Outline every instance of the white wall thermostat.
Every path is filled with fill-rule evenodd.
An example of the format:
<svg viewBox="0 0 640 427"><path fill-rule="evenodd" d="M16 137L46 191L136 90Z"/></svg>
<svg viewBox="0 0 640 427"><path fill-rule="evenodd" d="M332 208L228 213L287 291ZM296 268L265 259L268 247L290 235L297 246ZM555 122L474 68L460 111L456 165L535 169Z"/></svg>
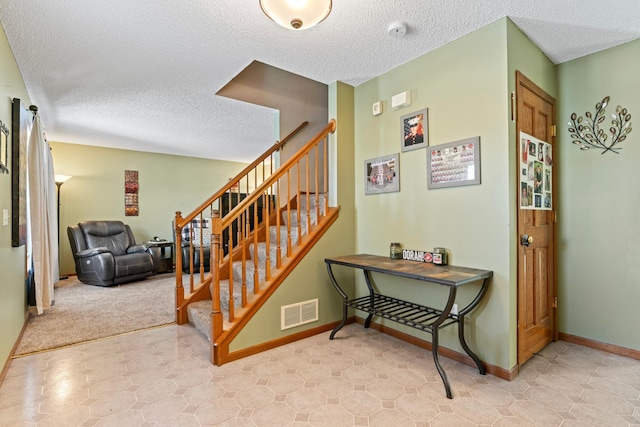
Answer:
<svg viewBox="0 0 640 427"><path fill-rule="evenodd" d="M380 101L376 101L378 102L373 103L372 108L372 114L375 116L380 115L382 112L382 102Z"/></svg>

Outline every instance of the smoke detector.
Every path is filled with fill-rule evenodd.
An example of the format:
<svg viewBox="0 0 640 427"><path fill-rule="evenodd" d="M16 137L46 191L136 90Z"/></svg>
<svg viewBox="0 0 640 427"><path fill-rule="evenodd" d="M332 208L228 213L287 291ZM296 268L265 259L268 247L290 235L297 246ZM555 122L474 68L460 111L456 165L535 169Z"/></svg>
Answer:
<svg viewBox="0 0 640 427"><path fill-rule="evenodd" d="M394 21L389 24L387 31L390 36L397 37L399 38L404 36L406 33L408 28L406 23L404 22L398 21Z"/></svg>

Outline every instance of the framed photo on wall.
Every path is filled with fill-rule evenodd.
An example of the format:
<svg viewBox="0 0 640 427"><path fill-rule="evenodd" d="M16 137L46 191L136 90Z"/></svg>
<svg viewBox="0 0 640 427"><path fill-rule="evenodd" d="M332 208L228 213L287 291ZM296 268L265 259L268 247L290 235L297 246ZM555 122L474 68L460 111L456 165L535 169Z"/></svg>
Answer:
<svg viewBox="0 0 640 427"><path fill-rule="evenodd" d="M427 186L429 189L461 186L470 185L476 185L481 183L480 157L480 137L474 137L434 146L427 150Z"/></svg>
<svg viewBox="0 0 640 427"><path fill-rule="evenodd" d="M402 116L400 125L401 129L401 150L402 152L414 150L428 146L428 112L426 108L418 111Z"/></svg>
<svg viewBox="0 0 640 427"><path fill-rule="evenodd" d="M364 161L364 169L365 195L400 191L399 158L399 154L397 153L366 160Z"/></svg>

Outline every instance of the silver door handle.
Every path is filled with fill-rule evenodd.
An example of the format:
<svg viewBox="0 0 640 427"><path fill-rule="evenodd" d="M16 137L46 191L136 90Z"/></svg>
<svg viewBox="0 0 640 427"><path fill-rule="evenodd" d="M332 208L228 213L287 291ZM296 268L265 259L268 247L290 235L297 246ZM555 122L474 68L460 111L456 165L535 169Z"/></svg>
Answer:
<svg viewBox="0 0 640 427"><path fill-rule="evenodd" d="M533 244L533 237L526 234L525 234L521 236L521 240L520 241L521 245L528 247L532 242Z"/></svg>

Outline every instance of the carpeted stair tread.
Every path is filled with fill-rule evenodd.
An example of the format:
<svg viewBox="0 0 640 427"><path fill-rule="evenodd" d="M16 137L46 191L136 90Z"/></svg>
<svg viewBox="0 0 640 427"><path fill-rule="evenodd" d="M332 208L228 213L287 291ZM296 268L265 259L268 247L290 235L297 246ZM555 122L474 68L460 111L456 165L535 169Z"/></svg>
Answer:
<svg viewBox="0 0 640 427"><path fill-rule="evenodd" d="M279 235L280 241L281 261L285 260L287 256L287 242L290 235L292 248L298 244L298 224L300 222L301 234L305 235L307 231L307 224L310 220L312 226L317 224L318 211L315 207L319 201L320 215L325 215L325 194L321 194L319 200L315 200L315 194L311 194L308 204L306 194L301 194L298 203L301 208L299 221L297 209L290 210L290 221L286 210L282 212L283 226L269 226L269 257L271 268L271 274L273 275L277 261L277 240ZM192 302L187 309L189 322L198 330L210 339L211 317L211 300ZM236 309L241 308L241 297L243 265L242 261L234 261L232 267L234 290L233 300ZM259 242L257 246L259 281L266 280L266 265L267 253L266 242ZM244 266L245 271L247 294L252 293L254 288L254 279L255 265L253 259L247 259ZM228 318L229 300L229 280L221 281L220 297L221 310L224 314L224 318ZM249 250L252 257L254 254L254 244L250 243ZM306 209L307 205L311 206L311 210L308 214ZM287 223L290 223L290 229L288 229Z"/></svg>

